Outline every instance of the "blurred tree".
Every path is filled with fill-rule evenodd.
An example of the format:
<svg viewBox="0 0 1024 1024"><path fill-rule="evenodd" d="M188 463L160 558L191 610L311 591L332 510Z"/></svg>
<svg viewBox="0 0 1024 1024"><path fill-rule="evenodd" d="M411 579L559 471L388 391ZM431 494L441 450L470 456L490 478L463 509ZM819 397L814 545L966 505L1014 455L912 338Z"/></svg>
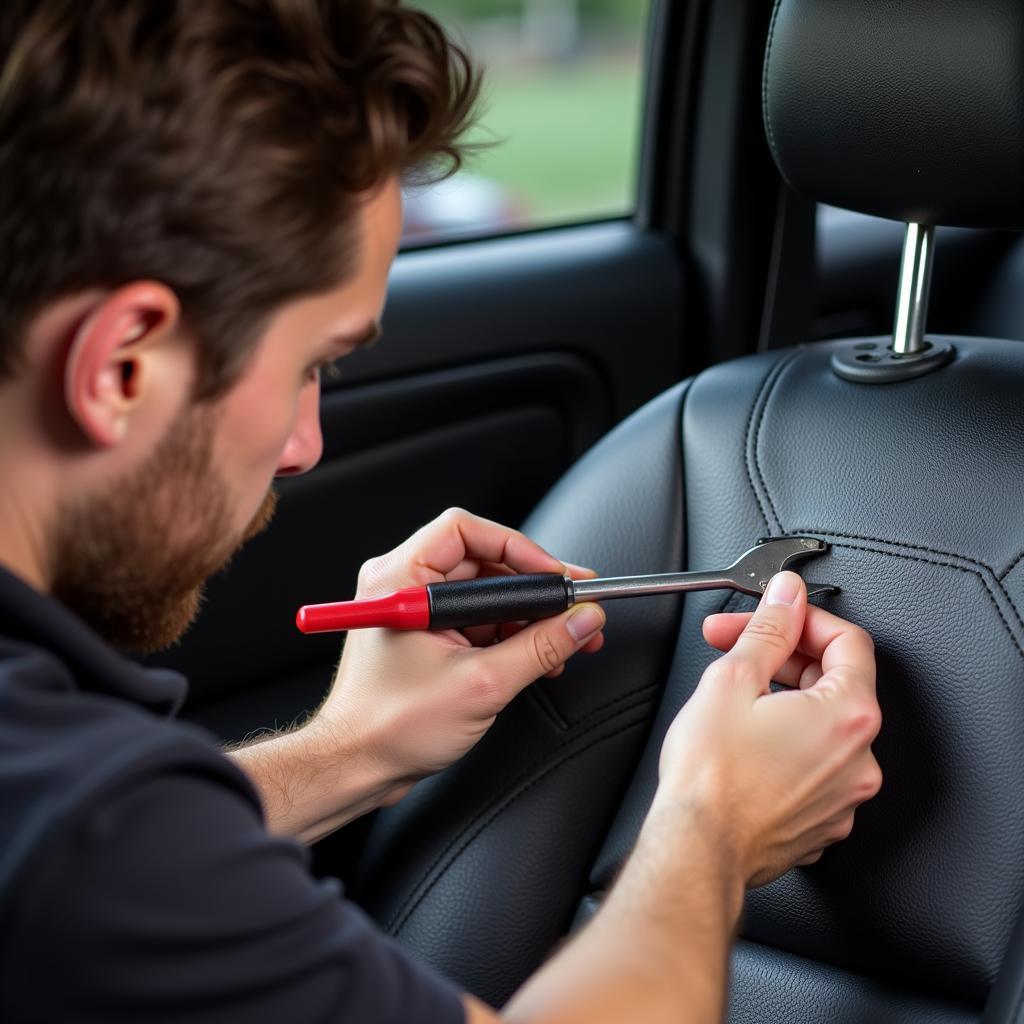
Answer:
<svg viewBox="0 0 1024 1024"><path fill-rule="evenodd" d="M644 15L648 6L647 0L579 0L581 16L602 16L629 24L634 26Z"/></svg>
<svg viewBox="0 0 1024 1024"><path fill-rule="evenodd" d="M498 17L515 17L524 15L529 0L413 0L413 6L421 6L428 10L448 13L463 21L475 21ZM569 0L576 9L577 15L581 21L596 19L619 22L633 26L642 17L647 7L647 0Z"/></svg>

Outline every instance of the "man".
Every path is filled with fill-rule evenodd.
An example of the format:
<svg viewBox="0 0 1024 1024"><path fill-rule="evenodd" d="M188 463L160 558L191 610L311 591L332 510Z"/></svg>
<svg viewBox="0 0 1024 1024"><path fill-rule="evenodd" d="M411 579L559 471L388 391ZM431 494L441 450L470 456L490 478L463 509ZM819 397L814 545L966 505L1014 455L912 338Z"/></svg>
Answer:
<svg viewBox="0 0 1024 1024"><path fill-rule="evenodd" d="M411 784L460 758L520 689L602 642L603 612L587 604L508 637L368 631L351 636L329 697L307 726L224 756L200 732L173 720L184 682L166 672L145 672L114 649L153 650L178 637L195 613L203 581L270 518L273 476L306 472L320 457L319 370L374 336L401 227L400 174L455 164L477 92L476 72L430 19L384 0L7 0L0 15L0 245L0 468L0 884L0 1018L6 1021L495 1021L495 1013L414 962L328 884L311 879L296 838L310 842L365 811L400 799ZM814 859L851 829L854 809L881 785L870 744L879 726L871 641L860 629L808 605L800 577L780 573L754 615L712 616L704 633L725 655L710 668L664 742L659 790L631 860L595 921L522 988L502 1016L517 1021L714 1020L722 1014L727 952L745 889ZM492 571L572 571L517 532L454 510L361 571L360 595ZM772 678L795 689L770 695Z"/></svg>

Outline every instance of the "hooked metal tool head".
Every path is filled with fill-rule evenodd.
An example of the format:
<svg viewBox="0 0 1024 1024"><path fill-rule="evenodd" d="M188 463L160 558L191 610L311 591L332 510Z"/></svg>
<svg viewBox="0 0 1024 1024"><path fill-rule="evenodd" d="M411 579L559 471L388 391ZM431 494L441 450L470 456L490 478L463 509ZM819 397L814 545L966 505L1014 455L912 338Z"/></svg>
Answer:
<svg viewBox="0 0 1024 1024"><path fill-rule="evenodd" d="M793 568L800 561L826 553L830 546L820 539L806 536L759 539L756 546L747 551L726 571L737 589L752 596L762 596L772 576L781 571ZM834 594L839 592L839 587L813 583L807 581L808 596Z"/></svg>

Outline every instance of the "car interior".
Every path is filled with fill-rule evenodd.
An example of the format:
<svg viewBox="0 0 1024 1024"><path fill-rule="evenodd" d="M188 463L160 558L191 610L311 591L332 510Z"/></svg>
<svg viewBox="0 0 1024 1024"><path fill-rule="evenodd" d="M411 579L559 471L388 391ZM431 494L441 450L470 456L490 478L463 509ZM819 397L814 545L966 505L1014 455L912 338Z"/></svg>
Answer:
<svg viewBox="0 0 1024 1024"><path fill-rule="evenodd" d="M352 597L359 566L453 504L522 529L557 556L613 576L726 566L761 537L809 534L831 545L809 574L841 588L821 604L868 629L876 643L884 726L874 748L886 778L880 795L860 810L852 837L748 896L732 961L728 1019L737 1023L1024 1021L1024 235L1024 6L1017 0L718 0L657 0L649 14L643 135L635 212L614 220L416 246L397 257L380 346L347 359L322 392L323 461L308 475L280 481L278 517L211 585L202 615L180 646L150 659L190 676L186 715L227 743L301 720L327 692L342 639L301 636L293 622L299 605ZM347 894L416 956L497 1007L598 907L630 851L654 791L661 737L715 655L700 635L706 614L754 607L742 594L697 593L609 603L605 649L526 689L470 754L399 802L345 828L314 847L315 871L343 879Z"/></svg>

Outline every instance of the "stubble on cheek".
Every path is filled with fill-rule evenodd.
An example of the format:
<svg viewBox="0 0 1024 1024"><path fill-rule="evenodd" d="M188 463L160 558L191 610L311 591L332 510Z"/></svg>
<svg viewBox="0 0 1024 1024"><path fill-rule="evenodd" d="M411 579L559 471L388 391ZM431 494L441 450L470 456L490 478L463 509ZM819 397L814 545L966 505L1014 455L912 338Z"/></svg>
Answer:
<svg viewBox="0 0 1024 1024"><path fill-rule="evenodd" d="M170 646L188 629L200 609L205 580L225 566L241 545L267 528L276 508L276 495L271 488L240 538L236 533L229 489L212 461L213 411L201 408L179 418L145 465L90 500L64 504L59 512L52 593L113 645L128 652L147 653Z"/></svg>

